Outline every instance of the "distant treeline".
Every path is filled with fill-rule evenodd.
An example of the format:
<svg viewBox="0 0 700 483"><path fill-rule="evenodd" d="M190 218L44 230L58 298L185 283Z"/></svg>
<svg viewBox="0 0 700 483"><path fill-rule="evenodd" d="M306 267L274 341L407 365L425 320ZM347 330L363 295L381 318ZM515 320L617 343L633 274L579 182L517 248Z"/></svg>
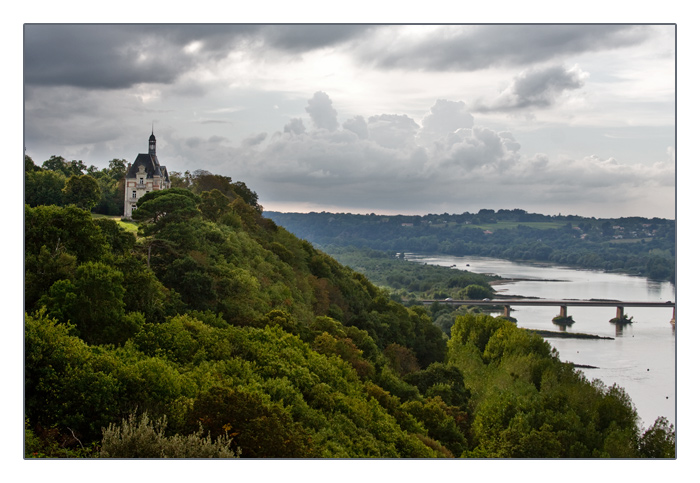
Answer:
<svg viewBox="0 0 700 483"><path fill-rule="evenodd" d="M632 217L612 219L599 219L568 215L552 216L528 213L523 210L495 210L482 209L477 213L407 216L362 215L339 213L292 213L264 212L266 216L296 235L313 243L322 248L330 245L363 247L384 251L424 253L439 253L458 256L471 255L496 257L514 260L545 261L584 268L618 271L660 280L675 281L676 222L669 219Z"/></svg>
<svg viewBox="0 0 700 483"><path fill-rule="evenodd" d="M455 270L441 266L408 262L388 252L382 252L366 248L361 249L350 247L326 246L325 251L341 263L363 274L373 283L384 289L388 289L393 298L400 301L415 301L419 299L444 299L449 297L457 299L479 299L492 297L495 292L489 283L501 277L474 273L463 270Z"/></svg>

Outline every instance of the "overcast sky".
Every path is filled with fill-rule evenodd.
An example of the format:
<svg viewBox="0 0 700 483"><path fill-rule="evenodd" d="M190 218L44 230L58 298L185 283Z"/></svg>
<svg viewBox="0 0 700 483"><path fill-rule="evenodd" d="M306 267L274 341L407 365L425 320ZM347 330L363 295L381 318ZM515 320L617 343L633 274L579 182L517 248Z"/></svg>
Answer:
<svg viewBox="0 0 700 483"><path fill-rule="evenodd" d="M159 159L171 172L202 169L247 183L267 210L410 214L475 212L482 208L520 208L532 212L608 217L631 216L675 218L675 26L665 25L26 25L24 29L24 129L26 153L39 165L53 154L103 168L113 157L132 161L144 151L153 125Z"/></svg>

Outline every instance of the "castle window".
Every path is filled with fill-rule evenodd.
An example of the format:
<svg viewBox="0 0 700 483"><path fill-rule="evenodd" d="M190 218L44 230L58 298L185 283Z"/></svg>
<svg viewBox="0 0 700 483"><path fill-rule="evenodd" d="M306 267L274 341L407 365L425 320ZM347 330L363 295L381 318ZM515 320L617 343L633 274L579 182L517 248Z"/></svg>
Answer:
<svg viewBox="0 0 700 483"><path fill-rule="evenodd" d="M139 181L139 182L142 186L144 182L144 178L140 178Z"/></svg>
<svg viewBox="0 0 700 483"><path fill-rule="evenodd" d="M136 191L132 191L132 198L135 199L136 197Z"/></svg>

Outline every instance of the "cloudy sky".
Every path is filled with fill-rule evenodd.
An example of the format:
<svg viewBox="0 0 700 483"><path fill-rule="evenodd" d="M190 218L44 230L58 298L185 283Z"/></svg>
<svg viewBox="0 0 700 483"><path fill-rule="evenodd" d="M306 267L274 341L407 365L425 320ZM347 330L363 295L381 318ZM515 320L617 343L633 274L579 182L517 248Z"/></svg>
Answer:
<svg viewBox="0 0 700 483"><path fill-rule="evenodd" d="M520 208L532 212L609 217L626 216L675 217L675 25L255 25L24 25L24 146L37 165L56 154L102 168L114 157L133 161L139 152L146 152L152 125L157 138L159 159L171 172L202 169L243 181L256 192L266 210L410 214L475 212L482 208Z"/></svg>

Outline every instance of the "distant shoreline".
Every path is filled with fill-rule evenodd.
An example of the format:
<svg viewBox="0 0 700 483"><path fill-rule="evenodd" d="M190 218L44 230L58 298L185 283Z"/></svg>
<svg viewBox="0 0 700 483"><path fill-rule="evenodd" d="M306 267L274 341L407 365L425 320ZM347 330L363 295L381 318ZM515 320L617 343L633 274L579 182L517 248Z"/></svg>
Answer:
<svg viewBox="0 0 700 483"><path fill-rule="evenodd" d="M491 286L495 285L499 285L503 284L519 282L523 281L532 282L565 282L568 280L554 279L547 279L517 278L503 278L489 282ZM498 276L491 274L485 274L483 275ZM471 272L474 273L479 273L477 272Z"/></svg>
<svg viewBox="0 0 700 483"><path fill-rule="evenodd" d="M580 339L609 340L616 340L612 337L602 336L592 334L580 333L571 333L567 332L551 331L539 329L524 329L533 332L545 338L557 338Z"/></svg>

